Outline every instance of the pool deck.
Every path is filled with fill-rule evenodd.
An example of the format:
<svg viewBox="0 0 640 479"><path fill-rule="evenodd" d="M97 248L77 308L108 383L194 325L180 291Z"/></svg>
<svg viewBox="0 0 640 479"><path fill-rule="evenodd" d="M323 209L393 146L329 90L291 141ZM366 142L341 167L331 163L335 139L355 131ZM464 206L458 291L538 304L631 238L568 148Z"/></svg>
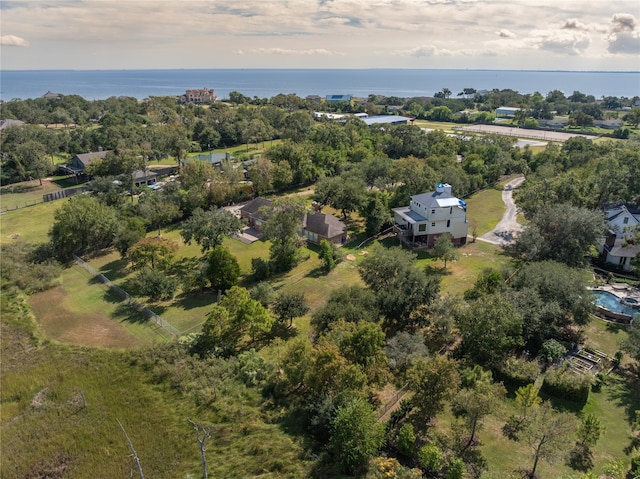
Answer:
<svg viewBox="0 0 640 479"><path fill-rule="evenodd" d="M634 287L624 283L612 283L610 284L606 284L595 289L607 291L614 294L623 300L627 299L631 299L636 301L640 304L640 289Z"/></svg>

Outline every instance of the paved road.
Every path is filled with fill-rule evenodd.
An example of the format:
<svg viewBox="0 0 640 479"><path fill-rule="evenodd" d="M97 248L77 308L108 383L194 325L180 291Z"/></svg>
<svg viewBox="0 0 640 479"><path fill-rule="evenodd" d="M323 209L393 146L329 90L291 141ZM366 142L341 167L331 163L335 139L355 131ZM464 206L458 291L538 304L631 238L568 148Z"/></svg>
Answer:
<svg viewBox="0 0 640 479"><path fill-rule="evenodd" d="M517 208L513 200L512 192L516 188L526 179L523 177L518 177L506 184L502 192L502 199L506 206L506 210L501 220L495 228L477 239L502 246L505 246L514 242L518 232L522 231L522 226L517 221Z"/></svg>

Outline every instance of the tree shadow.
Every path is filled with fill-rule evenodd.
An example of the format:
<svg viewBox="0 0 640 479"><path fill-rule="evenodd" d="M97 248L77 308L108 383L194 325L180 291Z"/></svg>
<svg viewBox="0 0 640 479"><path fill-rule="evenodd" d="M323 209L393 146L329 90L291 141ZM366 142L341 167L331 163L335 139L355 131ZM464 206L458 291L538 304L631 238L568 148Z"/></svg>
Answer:
<svg viewBox="0 0 640 479"><path fill-rule="evenodd" d="M611 374L609 378L609 383L606 387L605 391L609 399L613 401L618 405L624 408L629 423L633 422L635 418L635 411L640 409L640 366L635 363L618 368L618 374Z"/></svg>
<svg viewBox="0 0 640 479"><path fill-rule="evenodd" d="M292 327L287 327L289 325L277 320L273 325L271 330L262 337L267 341L271 343L274 339L279 338L286 341L299 335L299 330L295 327L295 323Z"/></svg>
<svg viewBox="0 0 640 479"><path fill-rule="evenodd" d="M179 295L178 298L173 301L173 305L184 310L190 310L196 308L212 305L217 302L217 293L210 290L206 290L196 293Z"/></svg>
<svg viewBox="0 0 640 479"><path fill-rule="evenodd" d="M139 324L146 323L148 320L142 312L137 310L134 306L130 304L125 302L121 302L116 308L113 314L114 318L118 319L121 322L127 322L133 324Z"/></svg>
<svg viewBox="0 0 640 479"><path fill-rule="evenodd" d="M444 264L443 266L436 266L432 264L427 264L424 269L425 274L428 276L447 276L452 274L450 270L444 268Z"/></svg>
<svg viewBox="0 0 640 479"><path fill-rule="evenodd" d="M102 274L110 280L122 279L128 275L127 267L128 261L124 259L119 259L107 263L101 267Z"/></svg>

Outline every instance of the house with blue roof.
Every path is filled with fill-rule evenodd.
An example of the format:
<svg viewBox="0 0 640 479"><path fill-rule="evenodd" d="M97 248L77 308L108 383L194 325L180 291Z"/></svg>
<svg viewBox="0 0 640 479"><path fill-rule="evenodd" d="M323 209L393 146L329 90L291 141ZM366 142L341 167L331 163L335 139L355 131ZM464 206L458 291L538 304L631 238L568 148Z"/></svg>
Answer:
<svg viewBox="0 0 640 479"><path fill-rule="evenodd" d="M433 247L438 237L445 233L451 233L453 244L460 245L466 244L469 225L466 215L467 206L464 201L452 195L451 185L445 183L437 185L435 191L412 196L409 206L392 209L394 217L394 230L401 241L414 249L423 249Z"/></svg>
<svg viewBox="0 0 640 479"><path fill-rule="evenodd" d="M326 98L325 96L327 102L351 102L352 96L353 95L347 94L341 94L339 95L326 95Z"/></svg>

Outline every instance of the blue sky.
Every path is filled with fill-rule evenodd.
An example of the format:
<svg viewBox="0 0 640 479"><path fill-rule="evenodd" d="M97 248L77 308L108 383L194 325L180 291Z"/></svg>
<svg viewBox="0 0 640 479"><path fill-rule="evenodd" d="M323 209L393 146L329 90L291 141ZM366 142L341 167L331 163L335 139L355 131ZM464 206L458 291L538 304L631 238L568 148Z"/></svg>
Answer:
<svg viewBox="0 0 640 479"><path fill-rule="evenodd" d="M36 0L3 0L0 4L1 69L124 69L169 68L458 68L640 71L640 0L258 0L216 0L202 1L180 0Z"/></svg>

